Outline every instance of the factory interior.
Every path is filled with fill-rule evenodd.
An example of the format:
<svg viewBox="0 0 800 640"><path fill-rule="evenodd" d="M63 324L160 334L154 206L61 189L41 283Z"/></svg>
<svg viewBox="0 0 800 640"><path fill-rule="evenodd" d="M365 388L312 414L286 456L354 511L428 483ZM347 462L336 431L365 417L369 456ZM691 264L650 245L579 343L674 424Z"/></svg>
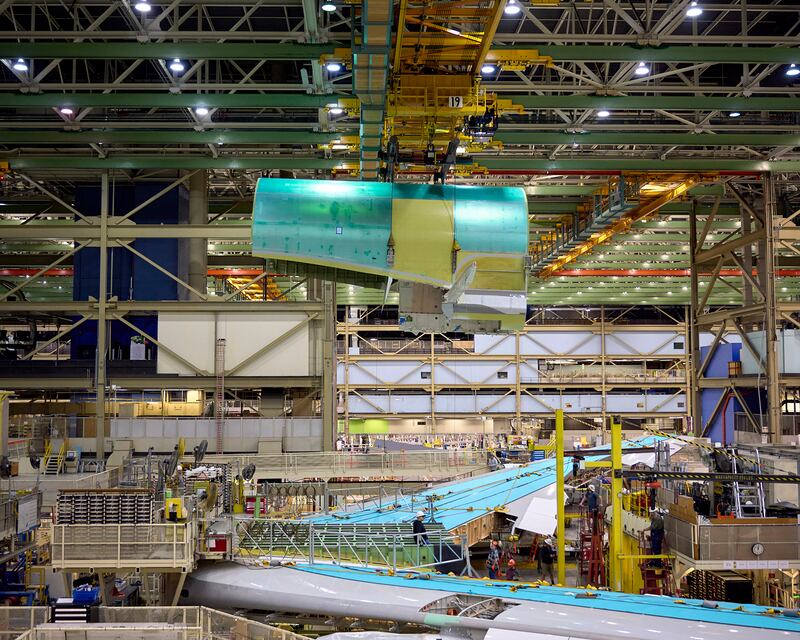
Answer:
<svg viewBox="0 0 800 640"><path fill-rule="evenodd" d="M0 640L787 640L800 637L800 2L774 0L0 0Z"/></svg>

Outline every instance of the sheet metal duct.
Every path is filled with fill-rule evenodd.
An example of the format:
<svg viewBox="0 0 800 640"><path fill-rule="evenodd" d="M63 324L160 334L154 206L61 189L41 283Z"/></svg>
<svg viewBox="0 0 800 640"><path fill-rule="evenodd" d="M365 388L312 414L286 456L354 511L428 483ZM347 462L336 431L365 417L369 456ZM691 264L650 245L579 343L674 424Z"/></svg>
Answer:
<svg viewBox="0 0 800 640"><path fill-rule="evenodd" d="M353 48L353 89L361 104L360 123L360 166L362 180L377 180L380 165L379 154L383 136L387 81L390 53L393 10L393 2L389 0L363 0L361 22L363 36L361 45Z"/></svg>

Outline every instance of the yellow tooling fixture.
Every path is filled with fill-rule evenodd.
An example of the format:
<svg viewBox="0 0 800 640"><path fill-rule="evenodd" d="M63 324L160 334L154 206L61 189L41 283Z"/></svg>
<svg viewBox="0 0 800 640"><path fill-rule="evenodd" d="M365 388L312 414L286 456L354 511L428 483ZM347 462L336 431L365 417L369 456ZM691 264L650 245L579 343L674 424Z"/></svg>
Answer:
<svg viewBox="0 0 800 640"><path fill-rule="evenodd" d="M596 247L609 241L616 234L627 232L633 224L655 213L662 207L685 194L698 183L717 179L717 175L679 175L649 176L626 172L620 179L638 185L638 193L626 195L626 199L633 200L638 199L638 203L627 211L620 217L613 218L601 230L597 231L569 251L553 258L537 273L540 278L548 278L567 264L592 251ZM544 236L531 248L534 257L549 253L555 249L557 242L555 236ZM601 204L600 207L610 206L609 194L615 189L614 184L597 191L595 198L603 202L609 201L608 205Z"/></svg>
<svg viewBox="0 0 800 640"><path fill-rule="evenodd" d="M522 113L522 108L480 88L481 68L489 56L491 45L507 0L490 0L480 3L446 2L429 3L425 0L401 0L394 49L391 87L387 101L385 137L397 136L401 149L421 150L432 144L439 149L446 147L458 131L467 151L472 141L471 131L463 130L465 120L488 117L488 121L510 111ZM507 60L516 69L522 63L517 52L509 51L511 56L499 51L492 59L496 66Z"/></svg>
<svg viewBox="0 0 800 640"><path fill-rule="evenodd" d="M609 542L610 586L613 591L622 591L621 558L623 547L622 502L623 481L622 476L622 431L621 418L614 417L611 424L611 461L612 465L611 488L611 500L612 510L611 533Z"/></svg>
<svg viewBox="0 0 800 640"><path fill-rule="evenodd" d="M9 420L9 415L8 411L9 407L8 400L14 393L10 391L0 390L0 455L4 456L8 454Z"/></svg>
<svg viewBox="0 0 800 640"><path fill-rule="evenodd" d="M557 582L562 585L566 584L565 537L565 515L564 492L564 410L558 409L555 414L556 426L556 493L557 515Z"/></svg>

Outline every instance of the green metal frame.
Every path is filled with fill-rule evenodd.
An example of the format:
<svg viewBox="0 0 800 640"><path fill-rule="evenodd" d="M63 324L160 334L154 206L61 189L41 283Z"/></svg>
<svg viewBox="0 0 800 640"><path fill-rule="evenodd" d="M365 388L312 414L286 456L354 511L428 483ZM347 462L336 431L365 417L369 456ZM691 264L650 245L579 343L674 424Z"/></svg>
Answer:
<svg viewBox="0 0 800 640"><path fill-rule="evenodd" d="M104 158L87 156L73 157L62 155L26 155L5 158L13 169L204 169L318 169L322 170L342 169L358 160L354 157L330 158L303 156L288 157L233 155L194 157L186 155L114 155ZM690 172L694 171L752 173L768 171L778 172L782 171L795 172L800 171L800 160L749 160L705 158L701 159L650 159L628 158L539 159L491 156L474 158L474 162L492 171L539 172L580 171L637 171Z"/></svg>
<svg viewBox="0 0 800 640"><path fill-rule="evenodd" d="M174 58L207 59L315 59L335 52L336 44L206 42L149 42L143 43L123 42L0 42L0 57L14 59L18 57L30 58L115 59L169 59ZM522 44L509 46L493 45L491 51L516 50L530 50L558 61L619 62L675 62L698 63L702 62L787 64L800 62L796 47L661 46L651 47L636 45L548 45Z"/></svg>

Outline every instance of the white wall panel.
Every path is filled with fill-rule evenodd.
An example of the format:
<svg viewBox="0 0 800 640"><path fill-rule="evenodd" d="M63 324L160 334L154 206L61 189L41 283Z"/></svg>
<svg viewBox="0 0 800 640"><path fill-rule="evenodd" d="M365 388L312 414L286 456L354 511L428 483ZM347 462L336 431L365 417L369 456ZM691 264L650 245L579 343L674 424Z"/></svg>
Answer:
<svg viewBox="0 0 800 640"><path fill-rule="evenodd" d="M514 394L467 394L438 394L435 398L435 412L440 415L451 414L515 414ZM542 393L538 394L523 394L521 401L522 413L550 413L559 408L570 414L602 412L602 399L600 393L571 394ZM607 412L612 413L663 413L667 415L679 415L685 413L685 396L681 394L674 396L666 394L607 395ZM423 414L430 413L430 397L425 395L393 394L389 402L389 396L367 396L372 403L384 409L386 414L399 414L408 413ZM354 415L371 415L383 413L358 396L350 395L350 413Z"/></svg>
<svg viewBox="0 0 800 640"><path fill-rule="evenodd" d="M520 336L520 350L523 354L548 355L593 355L601 353L601 344L600 335L587 330L588 331L565 331L529 332Z"/></svg>
<svg viewBox="0 0 800 640"><path fill-rule="evenodd" d="M513 355L515 352L515 339L513 335L490 335L476 334L474 337L475 353L485 355Z"/></svg>
<svg viewBox="0 0 800 640"><path fill-rule="evenodd" d="M283 440L285 451L321 450L322 423L320 418L228 418L224 424L224 449L232 451L256 451L260 440ZM111 418L111 439L133 439L137 450L144 451L151 445L158 451L170 451L180 438L184 438L189 449L204 439L213 442L216 436L216 424L213 418Z"/></svg>
<svg viewBox="0 0 800 640"><path fill-rule="evenodd" d="M163 345L200 369L213 374L214 368L216 338L226 338L225 361L226 369L230 370L288 331L304 322L308 316L304 313L293 312L243 313L205 313L189 314L160 312L158 316L158 339ZM263 354L236 371L236 375L247 376L303 376L310 375L309 358L309 326L307 322L294 333L278 343ZM158 349L157 366L158 373L185 375L195 375L194 371L162 349Z"/></svg>
<svg viewBox="0 0 800 640"><path fill-rule="evenodd" d="M460 360L444 361L436 366L435 373L435 384L491 384L514 383L516 379L516 368L514 364L503 360L492 361L476 360L471 361ZM497 373L505 373L505 377L501 377Z"/></svg>
<svg viewBox="0 0 800 640"><path fill-rule="evenodd" d="M607 355L638 355L643 354L664 355L682 355L686 353L687 347L685 337L682 332L670 331L660 331L634 332L617 331L607 334L606 349Z"/></svg>

